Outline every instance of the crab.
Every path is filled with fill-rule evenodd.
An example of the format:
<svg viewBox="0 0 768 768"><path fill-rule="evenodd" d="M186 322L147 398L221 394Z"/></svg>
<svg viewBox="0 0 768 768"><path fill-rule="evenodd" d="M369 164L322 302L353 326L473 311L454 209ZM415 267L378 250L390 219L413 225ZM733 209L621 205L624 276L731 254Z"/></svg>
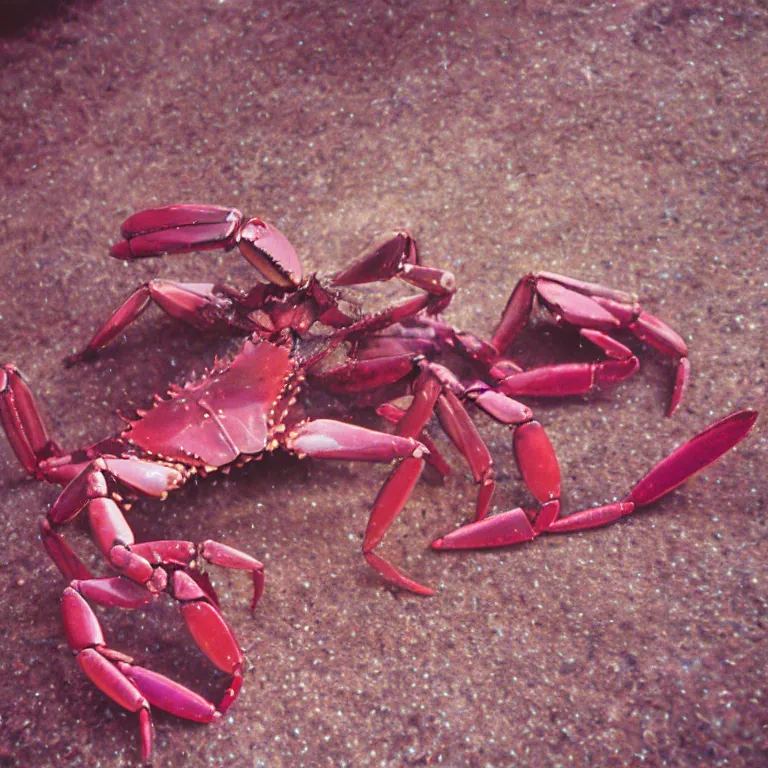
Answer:
<svg viewBox="0 0 768 768"><path fill-rule="evenodd" d="M62 599L64 631L80 668L107 696L139 717L143 760L152 758L152 706L194 721L211 722L232 706L242 685L244 656L202 565L244 570L253 580L252 612L264 589L264 566L252 556L213 539L199 543L182 540L137 542L124 514L135 497L164 498L193 477L232 469L279 450L304 458L380 462L394 465L371 508L361 552L369 565L395 587L428 597L435 591L411 578L375 551L412 492L427 461L445 476L450 469L424 428L434 415L465 461L478 488L473 520L431 543L435 550L499 547L532 540L543 533L563 533L608 525L668 493L745 438L758 416L754 410L738 411L712 424L655 465L619 502L560 516L560 466L544 428L517 396L560 397L583 394L625 380L639 368L639 360L615 334L632 334L674 360L677 370L668 416L679 406L690 376L686 344L678 334L624 292L551 273L527 274L516 285L490 340L456 329L439 317L457 289L451 272L421 265L414 237L402 230L386 233L372 242L351 265L331 277L304 276L297 253L280 230L258 218L245 219L238 210L216 206L181 204L139 212L122 223L122 240L111 248L111 256L125 260L212 249L237 250L264 278L246 292L219 283L178 283L154 279L136 289L67 365L83 362L99 353L154 302L169 315L201 331L245 337L235 354L218 360L200 378L173 386L147 410L138 413L119 434L67 453L49 436L29 387L14 365L0 366L0 422L21 465L33 477L64 487L40 524L41 543L67 582ZM232 678L221 700L214 703L108 645L92 605L133 609L149 605L163 594L175 600L195 642L212 663ZM525 370L505 354L539 303L559 326L570 326L606 356L597 362L551 365ZM472 407L511 429L518 470L538 505L489 515L495 486L493 461L468 412ZM372 407L395 427L382 431L308 413L304 392L320 390L360 407ZM114 576L95 577L57 529L86 514L95 541ZM349 287L396 279L418 289L418 294L369 313L350 295Z"/></svg>

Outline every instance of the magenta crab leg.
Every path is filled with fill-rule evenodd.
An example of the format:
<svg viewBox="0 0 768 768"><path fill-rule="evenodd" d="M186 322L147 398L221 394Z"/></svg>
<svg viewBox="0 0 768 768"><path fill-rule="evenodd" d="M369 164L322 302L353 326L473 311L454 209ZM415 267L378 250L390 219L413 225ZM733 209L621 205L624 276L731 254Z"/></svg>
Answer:
<svg viewBox="0 0 768 768"><path fill-rule="evenodd" d="M318 373L311 373L312 378L322 387L328 391L337 394L346 394L366 391L394 383L410 375L414 370L412 353L358 360L354 359L332 369Z"/></svg>
<svg viewBox="0 0 768 768"><path fill-rule="evenodd" d="M716 422L686 442L661 461L638 482L623 501L581 511L563 518L553 517L551 508L545 513L550 518L542 522L541 517L545 504L540 511L518 508L462 527L433 542L432 547L439 550L505 546L531 540L543 532L552 533L572 532L607 525L633 512L636 508L647 505L676 488L696 473L710 464L745 438L757 418L756 411L747 409L732 414ZM531 466L521 470L529 486L540 501L548 495L559 493L554 475L547 481L546 474L553 473L553 463L551 451L534 427L529 436L523 437L522 450L527 442L534 442L533 456L523 460ZM538 464L544 467L544 475L529 482L526 474L536 474ZM529 426L518 428L518 433Z"/></svg>
<svg viewBox="0 0 768 768"><path fill-rule="evenodd" d="M450 302L456 290L456 281L452 273L440 269L420 266L415 241L407 231L401 230L382 234L366 246L356 260L332 279L331 284L338 287L364 284L389 280L395 277L424 291L426 295L419 301L410 300L403 303L402 307L394 307L369 317L362 323L355 324L351 330L355 332L385 327L415 314L423 308L430 314L441 312ZM378 318L374 323L372 318Z"/></svg>
<svg viewBox="0 0 768 768"><path fill-rule="evenodd" d="M515 457L525 483L539 503L544 503L560 497L561 485L561 475L555 451L541 424L534 420L522 425L515 430L513 441Z"/></svg>
<svg viewBox="0 0 768 768"><path fill-rule="evenodd" d="M40 463L46 459L61 455L61 450L55 441L51 439L40 416L34 397L18 369L12 365L0 366L0 424L8 438L10 444L19 461L27 472L34 477L41 478Z"/></svg>
<svg viewBox="0 0 768 768"><path fill-rule="evenodd" d="M747 409L734 413L714 423L683 444L659 463L639 481L624 500L639 506L647 505L679 486L690 477L710 464L745 438L754 424L758 415L755 410Z"/></svg>
<svg viewBox="0 0 768 768"><path fill-rule="evenodd" d="M338 286L347 286L387 280L401 272L406 264L419 265L419 259L415 241L406 230L382 233L367 245L351 265L338 273L332 280L332 284Z"/></svg>
<svg viewBox="0 0 768 768"><path fill-rule="evenodd" d="M363 554L367 562L387 579L399 587L421 595L433 595L435 590L419 584L403 574L373 551L380 541L409 498L423 468L426 451L425 446L413 438L399 435L391 435L328 419L320 419L299 424L288 433L286 440L286 448L303 456L322 459L351 460L382 462L399 459L399 462L380 490L370 514L363 542ZM408 418L406 413L401 422Z"/></svg>
<svg viewBox="0 0 768 768"><path fill-rule="evenodd" d="M62 600L62 609L65 633L70 646L81 669L102 692L128 711L139 712L143 762L148 763L151 756L153 731L149 703L134 684L109 660L105 640L97 618L84 599L73 588L66 588Z"/></svg>
<svg viewBox="0 0 768 768"><path fill-rule="evenodd" d="M120 578L74 583L63 592L62 611L66 636L80 668L102 692L128 711L139 712L143 762L150 763L152 747L152 727L150 704L176 715L200 723L212 722L229 707L240 687L243 658L230 630L216 609L203 599L183 604L182 610L195 640L218 667L234 675L235 681L219 707L182 685L160 674L136 665L131 657L107 647L101 627L95 614L86 601L86 597L101 605L137 608L147 604L153 597L145 590Z"/></svg>
<svg viewBox="0 0 768 768"><path fill-rule="evenodd" d="M378 495L371 511L363 542L363 554L367 562L388 580L401 588L423 596L430 596L436 594L432 588L420 584L409 578L381 557L373 552L408 500L421 474L424 464L424 458L413 456L405 459L397 466L383 486Z"/></svg>
<svg viewBox="0 0 768 768"><path fill-rule="evenodd" d="M429 453L425 458L427 462L434 467L443 478L448 477L451 473L451 468L439 451L437 447L426 432L423 431L417 435L417 439L428 449ZM377 414L381 416L391 423L397 425L402 419L406 412L405 410L391 403L384 403L376 409Z"/></svg>
<svg viewBox="0 0 768 768"><path fill-rule="evenodd" d="M106 560L120 573L141 584L149 583L156 576L155 567L169 565L191 566L198 557L216 566L249 571L253 585L252 612L264 589L263 565L250 556L224 544L210 540L199 545L182 541L168 541L136 543L130 527L116 502L108 496L107 475L112 476L146 495L160 498L179 485L183 478L174 468L138 460L98 459L88 465L62 492L48 514L48 521L41 523L41 534L45 548L66 578L82 578L87 570L61 537L51 530L50 524L62 524L70 521L86 507L94 539Z"/></svg>
<svg viewBox="0 0 768 768"><path fill-rule="evenodd" d="M496 387L498 391L511 396L561 397L588 393L600 385L618 383L633 375L639 368L639 361L635 356L622 360L609 360L597 363L569 363L545 366L514 374L500 381Z"/></svg>
<svg viewBox="0 0 768 768"><path fill-rule="evenodd" d="M89 358L117 337L142 314L153 301L169 316L202 330L210 330L219 327L225 328L227 324L217 319L216 310L227 311L231 302L215 295L213 283L177 283L161 280L151 280L134 291L94 335L83 350L67 358L67 366Z"/></svg>
<svg viewBox="0 0 768 768"><path fill-rule="evenodd" d="M614 359L605 363L550 366L504 377L496 359L488 364L491 372L503 380L503 391L513 395L563 396L583 393L600 384L613 384L631 375L639 366L628 348L606 335L610 331L627 330L665 355L677 359L677 369L672 396L666 414L670 417L682 401L690 376L687 346L682 338L667 324L643 310L630 294L597 284L546 272L523 276L513 291L492 337L491 344L499 357L512 342L529 319L535 297L552 313L557 324L570 324Z"/></svg>
<svg viewBox="0 0 768 768"><path fill-rule="evenodd" d="M172 714L194 722L205 723L214 722L222 713L211 702L182 685L163 675L137 665L124 662L118 662L117 667L137 688L140 692L151 704Z"/></svg>
<svg viewBox="0 0 768 768"><path fill-rule="evenodd" d="M586 328L581 328L579 332L581 336L585 338L601 349L608 357L619 360L625 360L632 357L632 352L628 347L602 331Z"/></svg>
<svg viewBox="0 0 768 768"><path fill-rule="evenodd" d="M474 481L480 486L476 503L475 519L480 520L487 515L495 488L494 467L491 454L459 399L449 390L445 390L439 397L436 408L437 414L441 424L469 465Z"/></svg>
<svg viewBox="0 0 768 768"><path fill-rule="evenodd" d="M510 296L503 312L499 323L493 333L491 343L498 353L502 354L512 343L522 329L526 325L531 314L536 293L534 274L529 274L520 279Z"/></svg>

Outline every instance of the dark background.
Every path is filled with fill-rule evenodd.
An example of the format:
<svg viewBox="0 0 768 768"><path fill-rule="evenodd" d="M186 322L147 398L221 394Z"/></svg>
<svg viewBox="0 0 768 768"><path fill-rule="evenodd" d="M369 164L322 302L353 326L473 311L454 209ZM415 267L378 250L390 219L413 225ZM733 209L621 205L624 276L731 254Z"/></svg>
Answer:
<svg viewBox="0 0 768 768"><path fill-rule="evenodd" d="M118 429L117 408L147 407L153 393L209 364L218 346L152 311L95 363L66 370L61 363L136 285L153 276L250 284L254 273L238 255L209 254L125 265L106 257L122 220L136 209L184 200L234 205L275 222L295 243L307 269L331 271L348 262L376 232L405 225L419 238L425 262L454 271L461 287L447 316L456 325L488 335L519 275L544 268L630 290L690 342L693 373L689 395L673 420L662 418L674 371L669 361L633 342L644 367L629 383L584 399L534 404L562 460L566 512L619 498L661 456L719 416L765 403L766 206L768 201L768 12L761 2L387 2L355 3L106 1L9 5L5 10L0 99L2 284L0 288L0 360L16 362L33 384L56 436L70 448ZM255 619L247 613L248 585L239 575L215 573L224 608L251 660L241 698L219 725L204 727L157 715L156 766L319 766L766 765L765 432L760 422L749 440L679 491L617 526L489 553L432 554L428 542L463 521L474 505L474 489L456 455L445 447L456 473L444 487L423 481L383 546L389 558L440 592L425 600L391 590L366 567L358 550L368 511L385 468L271 459L184 490L166 503L140 503L130 518L140 538L219 538L266 561L269 582ZM0 766L129 766L138 761L137 719L109 702L78 672L63 638L58 603L63 581L41 551L35 526L57 491L27 479L0 440L0 601ZM210 695L225 685L191 645L172 606L143 613L103 612L109 642ZM497 512L525 501L507 432L479 419L498 466ZM569 335L540 328L524 334L514 351L525 363L591 358ZM75 525L70 538L87 552L86 531Z"/></svg>

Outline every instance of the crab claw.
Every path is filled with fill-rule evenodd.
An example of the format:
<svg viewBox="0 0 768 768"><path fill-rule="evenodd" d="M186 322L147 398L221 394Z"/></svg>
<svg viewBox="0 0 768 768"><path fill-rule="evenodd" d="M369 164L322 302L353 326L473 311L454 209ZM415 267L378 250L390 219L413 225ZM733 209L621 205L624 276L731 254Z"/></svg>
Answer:
<svg viewBox="0 0 768 768"><path fill-rule="evenodd" d="M242 255L271 283L286 288L297 288L302 282L302 268L294 248L284 235L274 226L258 218L252 218L245 223L236 235L236 241Z"/></svg>
<svg viewBox="0 0 768 768"><path fill-rule="evenodd" d="M228 250L235 246L235 235L239 228L243 217L239 210L216 206L192 204L178 204L169 206L141 211L128 218L121 226L121 233L125 239L111 247L110 252L113 257L125 260L163 255L169 253L181 253L222 248Z"/></svg>

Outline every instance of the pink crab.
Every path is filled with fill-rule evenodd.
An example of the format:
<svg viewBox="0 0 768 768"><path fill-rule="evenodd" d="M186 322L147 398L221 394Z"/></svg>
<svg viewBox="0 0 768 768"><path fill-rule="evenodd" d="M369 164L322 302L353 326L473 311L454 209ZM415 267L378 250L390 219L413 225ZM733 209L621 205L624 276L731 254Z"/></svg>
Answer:
<svg viewBox="0 0 768 768"><path fill-rule="evenodd" d="M560 471L552 444L531 410L512 396L563 397L622 381L638 369L638 359L613 333L629 332L677 361L677 373L668 415L679 405L690 375L686 346L680 336L623 292L550 273L528 274L519 281L489 342L445 323L439 316L456 291L451 273L421 265L414 239L405 231L390 232L373 242L351 266L327 280L313 274L305 278L294 248L274 226L231 209L204 205L178 205L139 212L122 224L123 240L112 248L113 257L129 260L172 253L236 247L265 279L246 292L215 283L176 283L154 279L140 286L69 363L86 360L112 341L153 302L171 316L204 331L242 335L247 339L231 359L218 361L200 379L172 388L117 435L66 454L48 435L27 385L13 364L0 367L0 422L19 460L30 475L65 487L40 524L43 546L68 582L62 602L65 633L82 671L116 703L139 714L143 759L150 760L152 738L151 705L199 722L209 722L231 707L242 685L243 656L201 563L248 571L253 581L252 611L264 588L264 567L251 556L214 540L197 543L181 540L137 542L124 515L126 497L164 497L193 477L244 464L279 449L304 458L382 462L394 465L370 512L362 549L366 561L390 583L419 595L434 593L374 552L405 503L428 460L445 475L449 468L424 430L433 414L466 461L478 488L474 520L432 543L435 550L506 546L547 534L604 526L665 495L742 440L758 415L749 409L732 414L709 426L658 463L621 501L560 517ZM221 701L216 704L108 646L91 604L135 608L150 604L163 593L175 598L192 636L205 655L233 679ZM572 326L606 356L603 361L546 366L525 371L504 353L529 319L535 301L551 312L556 324ZM473 405L513 431L512 441L521 476L540 506L488 515L495 486L493 461L466 408ZM340 420L309 417L301 396L308 386L376 410L394 424L394 433L375 431ZM56 529L83 513L87 514L94 539L115 576L94 577ZM343 288L395 278L417 288L420 294L367 314ZM408 396L406 408L393 400Z"/></svg>

